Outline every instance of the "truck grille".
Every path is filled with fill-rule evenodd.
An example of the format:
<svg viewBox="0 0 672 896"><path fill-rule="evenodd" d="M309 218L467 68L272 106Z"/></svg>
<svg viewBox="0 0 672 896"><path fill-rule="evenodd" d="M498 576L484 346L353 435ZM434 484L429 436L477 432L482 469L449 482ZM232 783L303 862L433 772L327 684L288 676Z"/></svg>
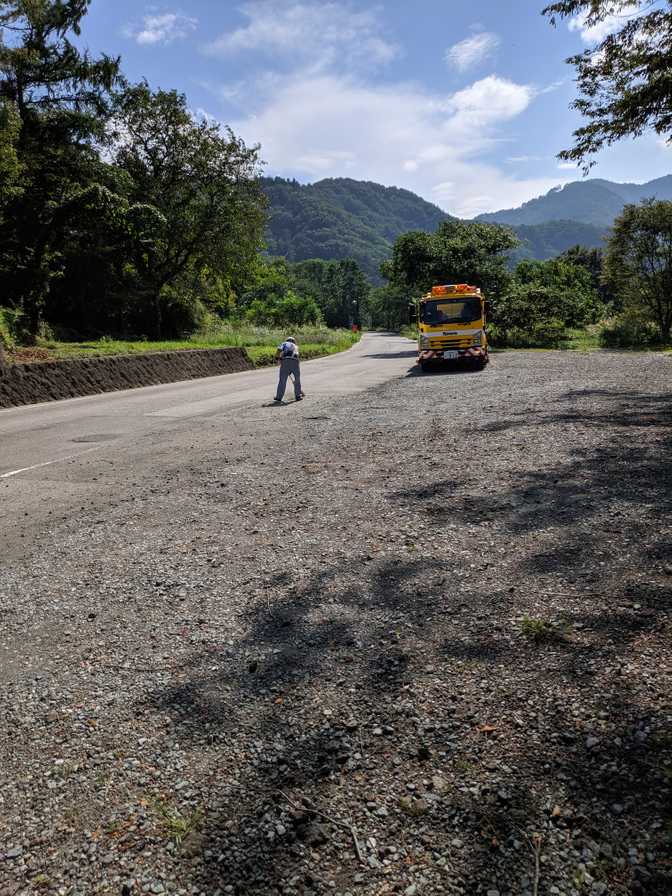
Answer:
<svg viewBox="0 0 672 896"><path fill-rule="evenodd" d="M438 350L445 349L462 349L471 347L473 344L473 337L469 335L467 336L445 337L430 337L429 342L429 348Z"/></svg>

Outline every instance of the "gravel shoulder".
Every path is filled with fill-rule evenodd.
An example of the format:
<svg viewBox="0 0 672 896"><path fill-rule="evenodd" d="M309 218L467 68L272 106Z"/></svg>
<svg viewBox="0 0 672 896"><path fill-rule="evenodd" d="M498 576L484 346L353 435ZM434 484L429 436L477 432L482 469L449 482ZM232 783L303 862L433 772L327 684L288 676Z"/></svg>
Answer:
<svg viewBox="0 0 672 896"><path fill-rule="evenodd" d="M41 524L20 542L5 532L0 540L0 896L119 894L422 894L667 896L672 890L672 546L671 357L655 354L522 352L498 355L484 373L407 375L355 396L325 395L283 408L240 408L235 432L210 414L196 433L185 425L142 436L152 441L151 461L135 465L132 480L114 462L114 452L93 454L73 472L73 495L95 488L96 502Z"/></svg>

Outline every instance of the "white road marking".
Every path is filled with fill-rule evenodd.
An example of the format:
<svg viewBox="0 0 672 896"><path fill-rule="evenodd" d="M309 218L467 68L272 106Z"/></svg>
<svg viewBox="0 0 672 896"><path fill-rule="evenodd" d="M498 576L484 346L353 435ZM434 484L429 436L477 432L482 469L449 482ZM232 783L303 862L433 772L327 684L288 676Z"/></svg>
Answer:
<svg viewBox="0 0 672 896"><path fill-rule="evenodd" d="M44 462L27 467L0 474L0 479L5 479L27 472L52 465L58 463L72 460L92 452L99 450L103 446L97 446L76 454Z"/></svg>

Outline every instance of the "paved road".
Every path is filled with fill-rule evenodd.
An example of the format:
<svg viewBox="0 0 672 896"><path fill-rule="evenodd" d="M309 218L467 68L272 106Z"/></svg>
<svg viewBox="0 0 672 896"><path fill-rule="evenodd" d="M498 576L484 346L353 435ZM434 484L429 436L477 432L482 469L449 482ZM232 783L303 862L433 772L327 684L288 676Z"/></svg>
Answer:
<svg viewBox="0 0 672 896"><path fill-rule="evenodd" d="M366 334L353 350L303 364L304 387L309 399L302 405L289 404L280 408L270 407L278 372L274 368L93 396L0 411L0 498L3 520L15 529L3 526L4 536L30 536L29 526L17 534L16 525L23 519L56 514L74 506L92 505L100 494L133 485L133 476L147 465L175 461L175 450L186 451L200 431L223 431L239 424L253 409L268 417L270 426L276 413L311 415L319 404L320 395L354 395L408 372L414 361L412 343L400 337L384 334Z"/></svg>

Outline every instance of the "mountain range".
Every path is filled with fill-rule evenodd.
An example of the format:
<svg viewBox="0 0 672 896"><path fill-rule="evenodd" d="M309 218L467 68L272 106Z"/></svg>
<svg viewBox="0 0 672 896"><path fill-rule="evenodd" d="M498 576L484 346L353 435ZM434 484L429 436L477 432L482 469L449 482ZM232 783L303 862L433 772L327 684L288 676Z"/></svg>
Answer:
<svg viewBox="0 0 672 896"><path fill-rule="evenodd" d="M617 183L601 179L589 179L582 181L575 181L553 189L543 196L531 200L514 209L508 209L480 215L477 220L514 226L532 226L559 220L570 220L604 229L608 229L627 203L638 203L647 198L672 200L672 174L642 184Z"/></svg>
<svg viewBox="0 0 672 896"><path fill-rule="evenodd" d="M311 184L301 184L294 180L263 179L262 184L268 200L269 220L266 237L268 254L275 256L285 256L290 262L317 258L331 260L354 258L371 279L380 281L379 265L390 257L392 245L398 236L410 230L435 231L441 222L450 218L444 211L407 190L347 178L327 179Z"/></svg>
<svg viewBox="0 0 672 896"><path fill-rule="evenodd" d="M390 257L392 245L397 237L410 230L435 231L442 221L455 218L408 190L345 178L330 178L309 185L281 178L265 178L262 183L269 203L269 221L267 231L267 252L273 256L283 256L292 261L320 258L325 260L354 258L374 282L380 282L379 264ZM603 245L608 229L627 203L637 203L647 198L672 199L672 174L643 184L621 184L602 179L576 181L557 188L516 208L480 215L476 220L507 225L515 231L522 243L512 255L514 261L524 257L544 259L556 256L577 243L593 248Z"/></svg>

